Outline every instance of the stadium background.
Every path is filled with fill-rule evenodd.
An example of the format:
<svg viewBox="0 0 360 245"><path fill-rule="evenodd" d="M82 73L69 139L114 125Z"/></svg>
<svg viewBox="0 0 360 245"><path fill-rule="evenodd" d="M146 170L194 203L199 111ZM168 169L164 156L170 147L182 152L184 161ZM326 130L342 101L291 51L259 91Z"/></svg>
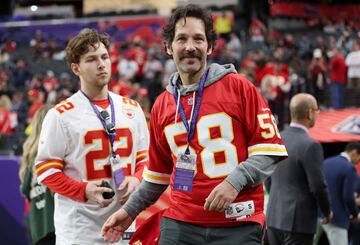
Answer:
<svg viewBox="0 0 360 245"><path fill-rule="evenodd" d="M345 99L343 108L332 108L329 90L332 70L331 64L333 48L337 47L344 58L351 52L354 44L360 41L360 4L355 1L293 1L197 0L193 1L109 0L98 1L90 0L7 0L1 2L0 15L0 160L1 169L0 184L0 238L3 244L27 244L24 217L26 211L24 198L19 194L18 166L22 150L21 146L27 134L28 125L37 109L44 103L57 103L75 92L78 87L77 78L71 74L65 63L63 50L68 40L84 27L90 27L109 34L113 42L110 52L113 63L113 75L110 85L112 91L139 100L148 117L153 102L166 85L169 74L174 71L174 65L163 51L161 41L161 28L174 7L191 2L206 6L213 11L215 28L219 34L219 40L209 61L221 63L233 63L238 71L246 74L266 97L277 117L280 129L286 127L289 121L288 102L292 95L299 92L309 92L314 94L319 101L321 109L316 127L311 130L312 137L320 141L324 148L326 157L337 154L342 151L347 142L360 140L360 88L345 88ZM319 51L314 50L320 50L320 56L325 68L321 73L324 85L316 87L314 77L318 78L319 71L312 69L311 62L319 57ZM144 212L139 218L140 222L148 217L152 212L166 207L166 193L156 206Z"/></svg>

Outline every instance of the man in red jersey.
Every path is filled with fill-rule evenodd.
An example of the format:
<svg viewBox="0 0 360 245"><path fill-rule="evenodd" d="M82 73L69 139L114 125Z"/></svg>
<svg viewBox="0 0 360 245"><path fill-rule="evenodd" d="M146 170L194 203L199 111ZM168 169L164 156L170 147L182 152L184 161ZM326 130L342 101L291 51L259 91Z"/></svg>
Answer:
<svg viewBox="0 0 360 245"><path fill-rule="evenodd" d="M207 67L207 56L212 53L216 37L213 29L212 18L208 11L195 5L188 5L176 9L163 30L163 37L166 51L174 60L178 71L171 76L167 89L157 98L151 113L150 132L149 164L144 168L143 181L139 188L121 209L112 215L103 226L102 233L105 240L113 242L118 240L131 222L143 210L156 201L170 183L171 189L170 207L164 212L161 222L159 244L243 244L260 245L262 241L262 229L264 224L263 203L263 180L272 173L276 166L276 162L286 157L287 153L274 122L274 118L267 104L256 88L246 77L237 74L234 66L213 64Z"/></svg>

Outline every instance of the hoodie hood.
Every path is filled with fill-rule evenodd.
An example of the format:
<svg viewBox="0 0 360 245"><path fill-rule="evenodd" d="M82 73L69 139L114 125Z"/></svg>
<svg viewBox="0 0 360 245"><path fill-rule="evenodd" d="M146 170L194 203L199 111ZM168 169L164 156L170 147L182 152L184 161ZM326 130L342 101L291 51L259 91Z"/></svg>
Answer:
<svg viewBox="0 0 360 245"><path fill-rule="evenodd" d="M235 70L234 65L230 64L219 65L219 64L214 63L209 66L209 70L208 75L205 82L205 87L209 86L210 85L224 77L226 75L232 73L237 73L236 68ZM199 86L199 82L190 85L185 87L181 84L178 82L180 78L179 79L179 74L180 73L176 72L170 76L170 81L166 89L167 89L168 92L173 93L174 85L175 87L176 85L179 90L181 96L187 95L187 94L198 90Z"/></svg>

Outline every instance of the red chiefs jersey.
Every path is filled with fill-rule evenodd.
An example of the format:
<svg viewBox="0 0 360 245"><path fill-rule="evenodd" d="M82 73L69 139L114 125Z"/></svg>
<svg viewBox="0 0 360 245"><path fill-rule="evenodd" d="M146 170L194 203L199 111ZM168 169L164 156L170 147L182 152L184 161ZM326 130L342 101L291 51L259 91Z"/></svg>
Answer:
<svg viewBox="0 0 360 245"><path fill-rule="evenodd" d="M255 213L249 217L238 221L227 219L224 212L204 211L205 200L213 189L225 179L234 169L238 165L252 155L287 156L286 150L281 139L272 114L267 104L256 88L246 77L236 74L229 74L205 88L197 121L194 135L190 144L190 151L197 156L196 168L192 191L186 192L171 189L170 207L165 211L164 216L186 222L209 227L235 226L242 222L253 221L264 224L263 207L263 184L253 187L247 187L242 190L234 202L254 201L255 207ZM151 183L164 184L170 184L173 188L176 157L179 153L184 153L187 142L187 133L180 116L175 120L176 105L173 95L165 90L156 101L151 114L151 123L149 158L149 162L143 173L143 178ZM180 102L183 106L187 118L189 121L193 102L193 92L185 96L181 96Z"/></svg>

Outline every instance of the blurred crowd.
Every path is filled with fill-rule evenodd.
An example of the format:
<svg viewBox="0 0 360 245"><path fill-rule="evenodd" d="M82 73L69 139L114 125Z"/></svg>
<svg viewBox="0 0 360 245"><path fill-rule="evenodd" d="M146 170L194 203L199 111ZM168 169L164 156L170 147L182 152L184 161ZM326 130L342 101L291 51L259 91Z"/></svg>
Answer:
<svg viewBox="0 0 360 245"><path fill-rule="evenodd" d="M240 35L245 30L238 30L232 26L233 20L223 13L214 22L219 38L208 62L232 63L238 71L249 77L268 101L277 119L280 129L289 122L288 101L293 94L301 92L309 92L317 98L321 109L338 109L357 105L345 100L345 93L356 93L360 88L360 37L355 27L349 23L331 21L311 22L308 31L281 32L269 27L266 22L254 17L245 35ZM60 72L54 67L42 73L34 72L32 68L40 60L64 60L64 44L57 43L51 38L45 39L41 31L36 31L32 39L28 40L27 52L15 56L18 47L16 42L7 40L0 44L0 134L23 133L37 110L44 104L56 104L68 97L78 89L78 80L69 72ZM114 40L109 51L112 63L112 78L109 85L111 91L139 101L148 117L155 99L164 89L171 74L176 71L175 63L163 52L160 34L150 42L145 41L139 36L121 41Z"/></svg>

